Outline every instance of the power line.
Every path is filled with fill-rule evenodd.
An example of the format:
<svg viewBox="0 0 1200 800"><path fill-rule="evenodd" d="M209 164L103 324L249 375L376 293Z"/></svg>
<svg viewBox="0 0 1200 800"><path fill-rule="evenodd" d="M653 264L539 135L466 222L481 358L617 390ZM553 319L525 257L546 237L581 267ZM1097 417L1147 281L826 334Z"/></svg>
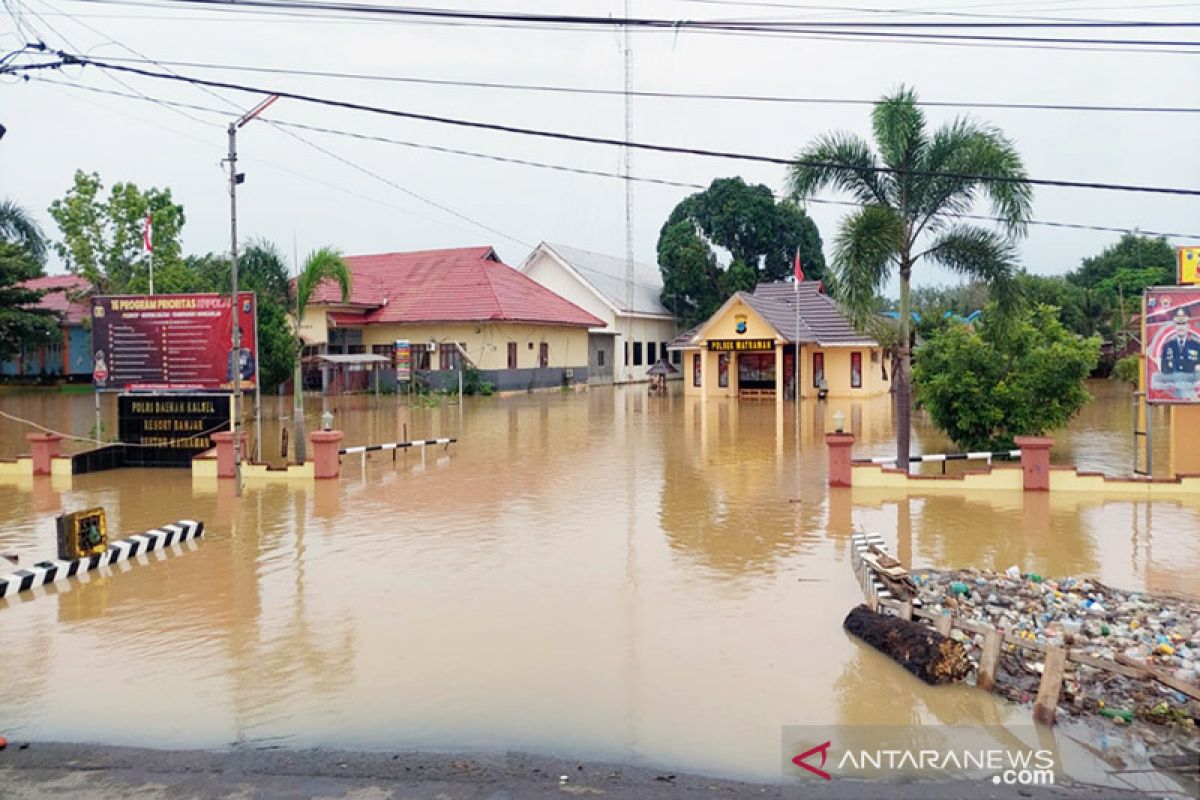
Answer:
<svg viewBox="0 0 1200 800"><path fill-rule="evenodd" d="M237 9L252 8L312 10L484 22L517 22L606 28L647 28L673 32L685 29L764 32L815 32L809 28L818 27L823 34L838 29L989 29L1176 29L1200 28L1200 22L1151 20L1041 21L858 21L836 20L793 21L715 20L668 19L562 14L538 14L525 12L464 10L444 8L381 5L330 0L166 0L165 6L184 5ZM1158 44L1195 46L1195 41L1158 43ZM1147 44L1143 40L1117 41L1121 44ZM108 0L83 0L103 4Z"/></svg>
<svg viewBox="0 0 1200 800"><path fill-rule="evenodd" d="M409 196L482 229L523 246L531 246L526 242L472 218L463 213L422 195L307 139L292 131L277 128L280 132L325 155L336 160ZM143 53L114 39L109 40L137 56L166 69L171 74L181 79L186 80L183 76L164 65L151 59ZM198 88L229 106L240 114L242 109L230 100L201 84ZM84 22L72 20L100 36L107 36L103 32ZM179 112L202 124L212 124L183 112ZM138 91L124 82L119 82L133 91ZM54 31L61 37L61 33Z"/></svg>
<svg viewBox="0 0 1200 800"><path fill-rule="evenodd" d="M106 61L125 63L146 63L191 69L221 70L265 74L440 86L620 97L626 94L639 98L752 102L761 103L874 106L879 100L860 98L817 97L723 93L681 92L610 89L592 87L442 79L251 65L218 64L190 61L161 61L147 58L141 59L116 58L109 56ZM923 107L1005 110L1027 110L1077 112L1147 113L1190 114L1200 113L1200 107L1038 103L987 101L937 101L919 100L916 104Z"/></svg>
<svg viewBox="0 0 1200 800"><path fill-rule="evenodd" d="M831 42L846 42L900 45L920 45L946 47L974 47L1071 52L1138 53L1165 55L1199 55L1200 50L1163 49L1144 45L1154 44L1146 40L1134 40L1138 46L1117 46L1111 41L1096 39L1081 40L1098 46L1047 44L1037 44L1051 40L1034 38L1018 41L948 41L922 38L923 34L896 34L907 38L884 39L856 37L853 31L828 31L809 33L796 33L744 30L721 30L693 29L694 33L706 35L745 36ZM600 28L567 24L503 22L444 19L422 19L391 16L371 16L370 12L346 12L346 16L336 19L328 15L285 8L278 10L230 7L235 16L264 16L273 20L315 20L326 24L387 22L448 27L478 27L491 30L511 29L532 31L591 32ZM143 0L79 0L85 2L163 9L168 7ZM201 10L217 11L222 9L206 8ZM203 22L212 19L200 17ZM653 33L656 29L643 29Z"/></svg>
<svg viewBox="0 0 1200 800"><path fill-rule="evenodd" d="M623 146L646 151L791 166L795 165L842 169L849 168L880 174L894 174L898 171L886 166L861 167L850 165L727 151L627 141L596 136L538 129L398 110L345 100L308 95L274 88L266 88L153 71L137 67L106 62L79 55L59 52L60 62L5 67L4 72L27 71L58 68L70 65L94 66L102 70L111 70L153 78L260 94L272 94L301 102L398 118L409 119L471 129L484 130L548 139L606 146ZM920 177L949 178L987 183L1026 184L1035 186L1189 196L1200 196L1200 189L1037 178L1010 178L984 175L906 170L903 174Z"/></svg>
<svg viewBox="0 0 1200 800"><path fill-rule="evenodd" d="M483 152L410 141L363 133L270 118L273 125L344 137L490 161L587 176L608 178L678 188L701 190L708 188L703 184L636 175L626 176L619 172L603 171L497 155ZM1141 228L1124 228L1081 223L1073 223L1033 219L1027 222L1031 225L1054 228L1116 233L1129 233L1136 232L1146 235L1181 239L1200 240L1200 233L1185 233L1158 231ZM45 78L34 78L37 82L135 100L145 100L143 96ZM806 198L805 203L851 207L862 207L862 203L820 198ZM161 102L203 112L224 115L221 110L205 106L162 100ZM952 216L980 221L1003 222L1000 217L972 214L957 214Z"/></svg>

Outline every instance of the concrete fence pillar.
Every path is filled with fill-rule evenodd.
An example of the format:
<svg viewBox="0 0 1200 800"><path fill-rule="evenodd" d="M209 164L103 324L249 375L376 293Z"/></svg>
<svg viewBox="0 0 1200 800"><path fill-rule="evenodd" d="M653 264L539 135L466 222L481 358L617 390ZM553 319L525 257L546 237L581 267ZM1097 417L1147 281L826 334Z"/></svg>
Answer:
<svg viewBox="0 0 1200 800"><path fill-rule="evenodd" d="M63 437L57 434L49 433L28 433L25 438L30 444L32 451L32 466L34 475L51 475L52 459L60 455L60 444Z"/></svg>
<svg viewBox="0 0 1200 800"><path fill-rule="evenodd" d="M855 439L854 435L849 433L826 433L825 438L828 451L828 482L830 486L841 487L848 487L852 485L852 472L851 449Z"/></svg>
<svg viewBox="0 0 1200 800"><path fill-rule="evenodd" d="M339 454L340 444L345 435L339 431L315 431L308 434L314 467L314 478L319 479L325 479L338 478L340 473L340 458Z"/></svg>
<svg viewBox="0 0 1200 800"><path fill-rule="evenodd" d="M1021 451L1020 463L1023 470L1024 485L1024 491L1048 491L1050 487L1049 475L1050 471L1049 451L1053 444L1053 438L1047 437L1015 437L1015 444Z"/></svg>
<svg viewBox="0 0 1200 800"><path fill-rule="evenodd" d="M223 431L212 434L211 438L216 445L217 455L217 478L234 478L236 474L236 466L234 454L234 434L229 431ZM244 460L247 445L248 433L243 431L239 431L240 449Z"/></svg>

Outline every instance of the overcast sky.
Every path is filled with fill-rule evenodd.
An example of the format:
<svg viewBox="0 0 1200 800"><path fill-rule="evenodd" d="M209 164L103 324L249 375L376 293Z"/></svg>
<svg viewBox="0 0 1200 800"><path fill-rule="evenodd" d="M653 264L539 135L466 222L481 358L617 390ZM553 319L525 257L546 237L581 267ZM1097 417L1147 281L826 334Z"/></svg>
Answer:
<svg viewBox="0 0 1200 800"><path fill-rule="evenodd" d="M271 238L289 255L329 243L349 254L491 244L515 267L541 239L620 256L626 247L623 182L319 133L301 132L333 157L257 120L242 130L238 144L247 180L238 193L241 234ZM621 88L624 71L620 34L614 31L521 29L419 24L388 19L288 17L143 4L105 5L77 0L10 0L49 45L105 58L135 57L128 47L155 59L442 79ZM646 90L874 99L904 82L927 100L1200 106L1200 53L1095 52L721 35L685 31L634 33L634 87ZM190 86L134 76L119 79L145 95L224 109L225 115L189 110L194 119L159 105L35 81L0 80L0 122L9 129L0 146L0 194L28 206L51 233L58 234L45 209L70 186L75 168L99 172L103 179L170 188L185 208L184 251L198 253L228 249L228 193L222 166L228 119L260 98L226 90L215 96ZM927 109L932 124L966 113L996 123L1015 139L1033 177L1200 188L1200 114L1105 114L1028 110L961 110ZM624 136L623 98L175 68L182 73L459 118L617 138ZM841 128L869 135L868 107L643 98L634 101L634 140L787 157L821 131ZM542 140L325 108L283 100L264 116L408 141L611 172L622 166L618 148ZM1200 234L1200 198L1039 187L1034 210L1036 219ZM1175 2L1115 3L1110 0L1020 0L1004 3L911 0L883 7L1068 18L1196 20L1200 4ZM862 8L863 0L820 0L823 6L787 9L764 4L634 0L633 16L666 18L857 19L895 17L830 7ZM697 184L733 174L783 191L782 167L702 158L634 152L633 174ZM1020 248L1028 270L1062 273L1119 238L1118 234L1034 227ZM636 257L652 264L659 227L674 205L693 189L635 183L633 213ZM443 0L446 7L620 16L622 3L537 0L487 3ZM1200 40L1195 29L1166 29L1144 34L1123 30L1015 31L1019 35ZM131 90L96 70L74 68L37 77L118 92ZM828 252L844 207L810 205ZM9 50L23 38L9 15L0 16L0 47ZM949 276L931 269L917 283L945 282Z"/></svg>

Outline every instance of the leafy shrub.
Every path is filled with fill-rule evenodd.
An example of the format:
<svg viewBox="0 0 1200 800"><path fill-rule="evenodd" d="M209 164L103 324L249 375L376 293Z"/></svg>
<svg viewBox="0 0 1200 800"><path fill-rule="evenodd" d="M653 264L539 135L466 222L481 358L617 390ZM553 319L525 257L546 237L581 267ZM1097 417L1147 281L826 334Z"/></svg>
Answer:
<svg viewBox="0 0 1200 800"><path fill-rule="evenodd" d="M1014 321L988 321L994 314L986 314L973 330L962 324L954 324L934 334L918 349L913 374L917 402L928 411L933 422L959 446L969 450L1010 449L1016 436L1041 434L1064 425L1091 399L1083 384L1099 359L1100 343L1098 336L1085 339L1069 332L1057 318L1057 309L1039 304Z"/></svg>
<svg viewBox="0 0 1200 800"><path fill-rule="evenodd" d="M1120 359L1115 364L1111 377L1128 383L1136 387L1139 380L1139 373L1141 368L1139 355L1133 354Z"/></svg>

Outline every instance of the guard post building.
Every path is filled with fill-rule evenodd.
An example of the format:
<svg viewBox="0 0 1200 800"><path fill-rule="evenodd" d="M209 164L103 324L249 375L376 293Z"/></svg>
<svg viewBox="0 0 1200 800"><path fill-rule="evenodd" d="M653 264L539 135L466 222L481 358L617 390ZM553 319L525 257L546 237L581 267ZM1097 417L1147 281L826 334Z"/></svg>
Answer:
<svg viewBox="0 0 1200 800"><path fill-rule="evenodd" d="M797 353L799 357L799 395L801 399L828 397L838 399L865 398L887 393L891 385L891 366L877 340L856 331L818 282L784 283L759 284L753 292L736 292L710 319L675 339L670 346L682 352L685 394L708 398L721 397L783 401L796 397Z"/></svg>

